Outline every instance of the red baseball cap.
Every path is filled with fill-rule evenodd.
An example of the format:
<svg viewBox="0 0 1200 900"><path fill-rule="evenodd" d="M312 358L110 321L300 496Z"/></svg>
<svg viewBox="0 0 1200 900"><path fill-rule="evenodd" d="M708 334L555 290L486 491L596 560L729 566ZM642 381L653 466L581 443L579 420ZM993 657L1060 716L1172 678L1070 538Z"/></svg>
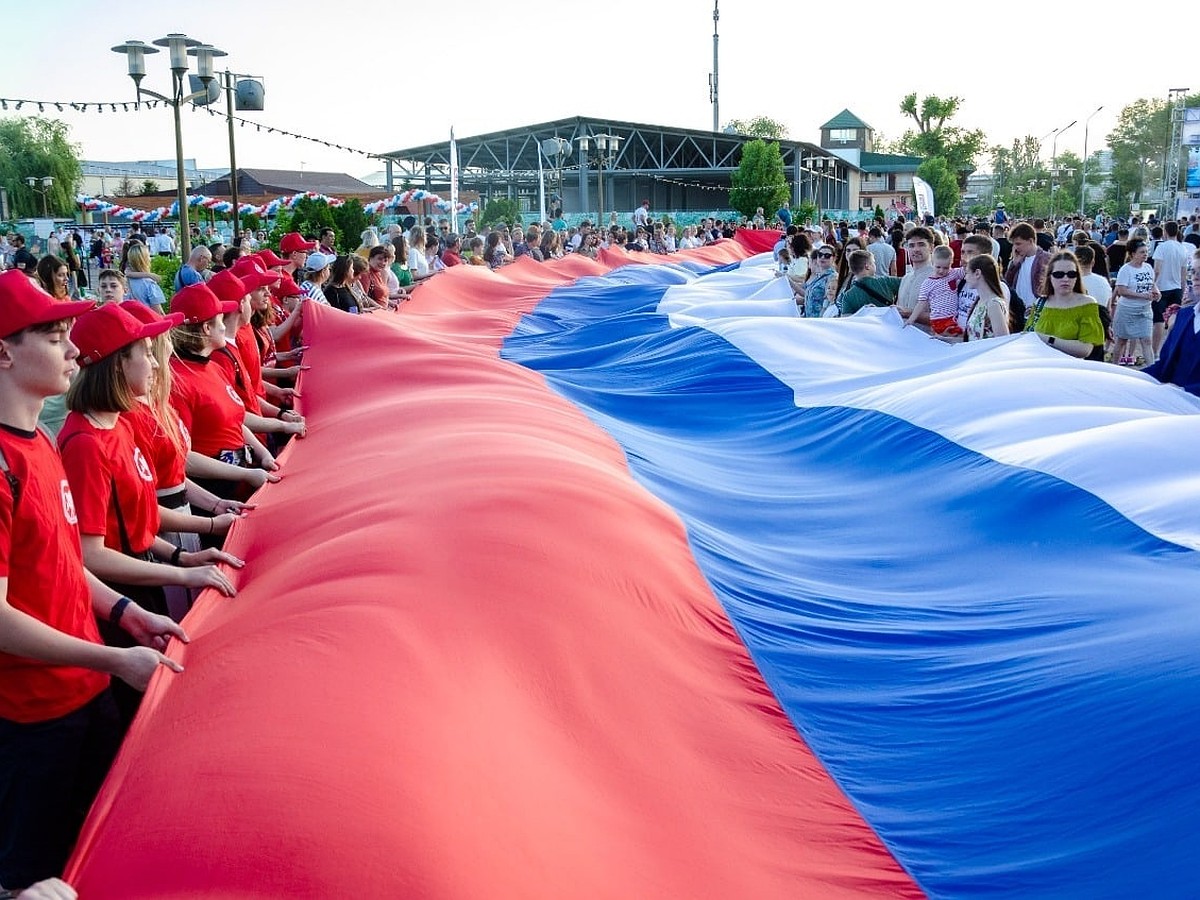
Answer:
<svg viewBox="0 0 1200 900"><path fill-rule="evenodd" d="M253 256L248 256L239 259L232 268L233 273L244 282L249 292L259 288L275 284L282 278L280 273L266 270L259 259Z"/></svg>
<svg viewBox="0 0 1200 900"><path fill-rule="evenodd" d="M284 235L280 243L280 251L284 254L289 254L300 251L308 252L316 250L318 246L317 241L306 241L299 232L291 232Z"/></svg>
<svg viewBox="0 0 1200 900"><path fill-rule="evenodd" d="M172 327L182 324L183 316L176 314L165 316L154 309L136 300L121 301L118 305L144 324L148 324L163 321L169 321Z"/></svg>
<svg viewBox="0 0 1200 900"><path fill-rule="evenodd" d="M71 340L79 349L78 365L83 366L94 364L138 340L156 336L169 330L176 323L165 317L156 322L144 323L119 305L107 304L84 313L77 318L71 332Z"/></svg>
<svg viewBox="0 0 1200 900"><path fill-rule="evenodd" d="M249 290L244 282L228 268L215 274L207 283L209 288L221 301L234 303L240 305L241 301L249 294Z"/></svg>
<svg viewBox="0 0 1200 900"><path fill-rule="evenodd" d="M206 322L217 316L237 311L240 305L239 301L223 302L204 282L186 286L174 294L171 301L171 312L183 314L183 324L196 324Z"/></svg>
<svg viewBox="0 0 1200 900"><path fill-rule="evenodd" d="M22 271L15 269L0 273L0 338L6 338L15 333L29 327L77 317L94 307L95 303L91 301L63 302L56 300Z"/></svg>
<svg viewBox="0 0 1200 900"><path fill-rule="evenodd" d="M281 299L291 296L299 296L305 293L289 276L281 279L279 284L271 286L270 291L276 299Z"/></svg>
<svg viewBox="0 0 1200 900"><path fill-rule="evenodd" d="M289 260L282 258L269 248L258 251L256 255L268 269L286 266L289 262Z"/></svg>

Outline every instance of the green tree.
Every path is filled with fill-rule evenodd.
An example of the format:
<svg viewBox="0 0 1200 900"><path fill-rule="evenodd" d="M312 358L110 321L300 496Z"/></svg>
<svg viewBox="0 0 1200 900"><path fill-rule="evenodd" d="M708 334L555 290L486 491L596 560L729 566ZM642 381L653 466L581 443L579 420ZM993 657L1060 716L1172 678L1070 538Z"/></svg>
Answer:
<svg viewBox="0 0 1200 900"><path fill-rule="evenodd" d="M967 175L975 170L975 157L983 150L985 136L982 130L966 130L948 123L959 111L962 102L961 98L930 95L920 100L915 92L904 97L900 104L900 111L911 118L917 127L915 131L910 129L893 145L896 152L931 159L940 156L963 187Z"/></svg>
<svg viewBox="0 0 1200 900"><path fill-rule="evenodd" d="M961 201L961 190L955 174L949 167L946 160L940 157L933 157L924 161L918 168L917 175L932 187L934 195L935 214L952 215L956 212Z"/></svg>
<svg viewBox="0 0 1200 900"><path fill-rule="evenodd" d="M1018 184L1024 184L1031 178L1043 177L1046 173L1039 159L1041 142L1034 136L1026 136L1022 138L1013 140L1011 146L994 145L989 150L995 186L998 192L1007 189L1011 192Z"/></svg>
<svg viewBox="0 0 1200 900"><path fill-rule="evenodd" d="M784 124L765 116L761 115L750 119L732 119L723 128L743 135L747 135L767 140L779 141L788 138L787 130Z"/></svg>
<svg viewBox="0 0 1200 900"><path fill-rule="evenodd" d="M1138 99L1122 109L1113 130L1106 139L1114 157L1111 178L1113 199L1119 199L1123 208L1138 204L1148 197L1158 199L1163 177L1163 168L1168 158L1170 139L1170 108L1164 99ZM1200 104L1200 95L1190 95L1184 103L1186 107ZM1176 185L1166 187L1169 193L1177 189Z"/></svg>
<svg viewBox="0 0 1200 900"><path fill-rule="evenodd" d="M337 246L339 250L349 253L356 249L361 244L361 235L371 224L376 224L378 217L368 216L362 203L358 200L348 199L343 205L330 209L337 238Z"/></svg>
<svg viewBox="0 0 1200 900"><path fill-rule="evenodd" d="M753 216L759 207L771 213L790 197L781 154L777 143L756 139L744 144L738 168L732 173L729 200L731 207L747 217Z"/></svg>
<svg viewBox="0 0 1200 900"><path fill-rule="evenodd" d="M292 210L291 230L297 231L306 236L317 237L322 228L335 226L332 210L324 200L318 200L308 197L303 197L295 205Z"/></svg>
<svg viewBox="0 0 1200 900"><path fill-rule="evenodd" d="M29 117L18 117L0 121L0 185L6 187L15 215L40 216L44 207L41 191L45 190L46 206L52 215L67 215L74 211L76 192L82 180L78 146L70 141L68 125L58 120ZM48 176L54 180L52 185L43 188L40 180ZM37 191L28 185L26 178L37 178Z"/></svg>
<svg viewBox="0 0 1200 900"><path fill-rule="evenodd" d="M143 180L140 190L141 195L150 195L158 192L160 188L157 182L151 179Z"/></svg>
<svg viewBox="0 0 1200 900"><path fill-rule="evenodd" d="M483 209L479 221L479 227L483 228L501 222L509 223L522 220L519 202L515 199L495 198L487 201Z"/></svg>

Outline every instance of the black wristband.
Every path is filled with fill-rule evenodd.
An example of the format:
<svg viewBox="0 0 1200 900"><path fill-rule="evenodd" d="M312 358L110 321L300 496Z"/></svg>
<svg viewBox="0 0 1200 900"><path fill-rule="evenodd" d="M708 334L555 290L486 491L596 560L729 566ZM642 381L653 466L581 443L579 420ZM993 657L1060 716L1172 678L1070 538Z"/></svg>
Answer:
<svg viewBox="0 0 1200 900"><path fill-rule="evenodd" d="M122 596L113 606L110 611L109 618L109 623L113 625L117 625L124 613L126 608L132 601L127 597Z"/></svg>
<svg viewBox="0 0 1200 900"><path fill-rule="evenodd" d="M170 558L170 564L173 565L178 566L180 557L183 551L183 547L177 547L173 552Z"/></svg>

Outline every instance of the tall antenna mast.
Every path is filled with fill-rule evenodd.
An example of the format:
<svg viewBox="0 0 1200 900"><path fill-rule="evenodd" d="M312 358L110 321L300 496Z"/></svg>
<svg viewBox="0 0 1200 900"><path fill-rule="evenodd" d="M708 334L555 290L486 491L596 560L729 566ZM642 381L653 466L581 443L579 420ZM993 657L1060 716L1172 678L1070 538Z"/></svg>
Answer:
<svg viewBox="0 0 1200 900"><path fill-rule="evenodd" d="M720 131L719 116L719 69L718 50L719 38L718 33L719 11L719 0L714 0L713 20L714 24L713 41L713 69L709 77L710 99L713 109L713 132Z"/></svg>

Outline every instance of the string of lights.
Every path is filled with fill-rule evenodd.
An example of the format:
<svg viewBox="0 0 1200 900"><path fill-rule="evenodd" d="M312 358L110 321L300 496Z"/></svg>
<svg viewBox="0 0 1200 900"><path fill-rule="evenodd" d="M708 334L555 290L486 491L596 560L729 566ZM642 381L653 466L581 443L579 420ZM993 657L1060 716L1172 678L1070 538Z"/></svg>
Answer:
<svg viewBox="0 0 1200 900"><path fill-rule="evenodd" d="M662 176L652 176L655 181L683 187L709 191L723 192L727 193L734 188L730 186L726 186L683 181ZM763 185L761 186L737 186L745 190L768 190L778 186L776 185Z"/></svg>
<svg viewBox="0 0 1200 900"><path fill-rule="evenodd" d="M112 102L41 100L25 98L0 98L0 110L8 111L11 107L19 112L26 105L36 108L39 113L43 113L51 107L59 112L64 112L69 109L78 112L89 112L93 108L98 113L104 113L106 106L113 112L139 111L143 107L151 109L163 104L163 101L153 100Z"/></svg>
<svg viewBox="0 0 1200 900"><path fill-rule="evenodd" d="M163 101L151 99L139 101L80 101L42 100L26 98L0 98L0 110L6 111L10 110L21 111L27 106L44 114L49 108L60 112L73 111L81 113L103 113L107 110L112 113L123 112L134 112L168 105ZM370 158L385 158L378 154L318 138L300 134L281 128L234 116L233 120L239 123L240 127L251 126L258 132L266 132L322 145L329 148ZM211 116L225 118L225 113L206 107L192 104L193 110L206 112Z"/></svg>
<svg viewBox="0 0 1200 900"><path fill-rule="evenodd" d="M269 134L278 134L296 139L319 144L332 149L378 159L385 158L377 154L317 138L296 133L280 128L245 119L237 116L229 116L232 120L239 123L239 127L252 126L259 132L265 131ZM193 105L193 110L206 112L210 115L225 119L228 114L206 107Z"/></svg>

